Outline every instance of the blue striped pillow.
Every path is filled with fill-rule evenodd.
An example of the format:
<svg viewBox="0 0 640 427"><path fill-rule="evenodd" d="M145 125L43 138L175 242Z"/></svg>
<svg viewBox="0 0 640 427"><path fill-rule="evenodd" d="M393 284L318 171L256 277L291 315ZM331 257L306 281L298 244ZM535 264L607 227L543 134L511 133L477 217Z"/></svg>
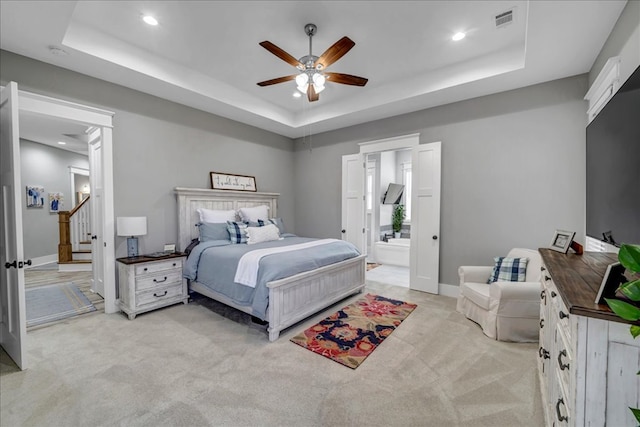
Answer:
<svg viewBox="0 0 640 427"><path fill-rule="evenodd" d="M249 224L246 222L237 222L227 221L227 228L229 235L230 240L232 244L247 244L247 239L246 230Z"/></svg>
<svg viewBox="0 0 640 427"><path fill-rule="evenodd" d="M526 277L526 269L528 261L528 258L494 257L495 264L490 277L487 283L491 283L499 281L524 282Z"/></svg>

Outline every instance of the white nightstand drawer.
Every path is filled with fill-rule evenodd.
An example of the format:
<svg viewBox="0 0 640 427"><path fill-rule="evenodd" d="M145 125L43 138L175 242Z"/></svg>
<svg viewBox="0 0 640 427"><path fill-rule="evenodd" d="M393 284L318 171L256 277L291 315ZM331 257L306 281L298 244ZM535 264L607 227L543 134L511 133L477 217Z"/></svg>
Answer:
<svg viewBox="0 0 640 427"><path fill-rule="evenodd" d="M181 270L173 271L170 270L160 274L155 274L151 276L137 279L135 284L136 288L136 292L142 291L153 288L164 287L173 283L178 283L182 281Z"/></svg>
<svg viewBox="0 0 640 427"><path fill-rule="evenodd" d="M153 304L161 307L161 301L171 299L177 296L182 296L182 288L181 284L177 284L173 286L155 289L137 294L136 297L136 308L142 306L149 304Z"/></svg>
<svg viewBox="0 0 640 427"><path fill-rule="evenodd" d="M166 270L177 269L181 269L181 260L169 260L165 261L162 261L150 263L147 263L135 266L135 272L136 276L139 276L145 274L160 272Z"/></svg>

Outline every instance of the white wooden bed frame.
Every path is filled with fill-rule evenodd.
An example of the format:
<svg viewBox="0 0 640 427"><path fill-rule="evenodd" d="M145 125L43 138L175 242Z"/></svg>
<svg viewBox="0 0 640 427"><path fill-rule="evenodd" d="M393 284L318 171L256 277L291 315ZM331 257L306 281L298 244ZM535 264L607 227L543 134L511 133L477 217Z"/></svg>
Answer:
<svg viewBox="0 0 640 427"><path fill-rule="evenodd" d="M365 283L365 254L360 256L320 268L268 283L269 293L269 302L267 316L269 340L275 341L282 330L352 294L363 291ZM196 225L199 221L198 208L221 210L238 210L244 207L252 207L262 205L268 206L270 217L277 217L277 205L279 194L273 193L199 189L176 187L175 191L178 202L179 233L178 250L184 250L193 239L199 237ZM254 315L251 306L239 306L225 296L193 280L189 285L190 289L246 313Z"/></svg>

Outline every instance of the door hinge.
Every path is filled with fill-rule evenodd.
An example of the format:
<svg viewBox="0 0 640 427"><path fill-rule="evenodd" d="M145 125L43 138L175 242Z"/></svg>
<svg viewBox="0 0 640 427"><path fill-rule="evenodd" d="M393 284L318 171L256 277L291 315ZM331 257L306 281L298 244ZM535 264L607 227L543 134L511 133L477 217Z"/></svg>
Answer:
<svg viewBox="0 0 640 427"><path fill-rule="evenodd" d="M362 229L363 235L366 231L365 228Z"/></svg>

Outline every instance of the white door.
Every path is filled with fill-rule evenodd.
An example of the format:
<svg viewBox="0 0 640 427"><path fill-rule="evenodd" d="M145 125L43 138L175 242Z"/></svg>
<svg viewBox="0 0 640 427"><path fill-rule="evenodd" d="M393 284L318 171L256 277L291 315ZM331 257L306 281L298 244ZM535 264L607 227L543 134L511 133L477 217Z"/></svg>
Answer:
<svg viewBox="0 0 640 427"><path fill-rule="evenodd" d="M24 345L26 337L26 313L23 265L24 261L23 246L22 209L19 139L18 108L18 85L11 81L2 91L0 95L0 150L2 198L2 228L0 232L0 267L3 271L0 286L0 345L14 361L20 369L26 369L27 365L25 358Z"/></svg>
<svg viewBox="0 0 640 427"><path fill-rule="evenodd" d="M102 159L102 144L101 131L98 129L90 134L89 141L90 184L91 191L90 210L91 214L92 264L92 269L93 273L92 282L92 290L105 298L104 273L104 235L102 227L103 223L104 197L104 193Z"/></svg>
<svg viewBox="0 0 640 427"><path fill-rule="evenodd" d="M365 167L362 155L358 154L346 155L342 157L342 207L341 211L342 215L342 240L346 240L355 245L361 254L366 254L365 235L364 195Z"/></svg>
<svg viewBox="0 0 640 427"><path fill-rule="evenodd" d="M439 294L439 245L441 174L441 142L420 145L412 149L412 182L411 225L410 269L410 288L435 294Z"/></svg>

